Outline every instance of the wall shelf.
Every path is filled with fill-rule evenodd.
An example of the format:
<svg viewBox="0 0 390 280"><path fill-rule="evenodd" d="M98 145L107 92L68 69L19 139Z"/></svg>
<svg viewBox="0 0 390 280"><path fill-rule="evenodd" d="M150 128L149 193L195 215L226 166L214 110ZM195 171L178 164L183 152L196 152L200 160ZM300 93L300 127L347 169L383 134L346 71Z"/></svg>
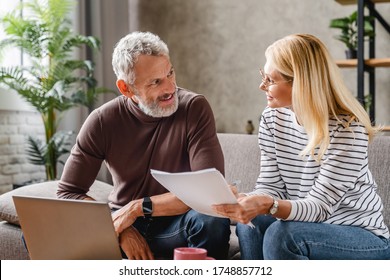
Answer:
<svg viewBox="0 0 390 280"><path fill-rule="evenodd" d="M383 132L390 132L390 126L384 126L382 129Z"/></svg>
<svg viewBox="0 0 390 280"><path fill-rule="evenodd" d="M375 58L371 59L368 59L364 60L365 64L366 65L372 67L390 67L390 58ZM356 68L358 64L358 60L356 59L346 59L344 60L337 60L336 63L339 67L344 68Z"/></svg>
<svg viewBox="0 0 390 280"><path fill-rule="evenodd" d="M334 0L337 2L342 5L350 5L355 4L355 5L357 4L357 0ZM390 2L390 0L371 0L372 3L383 3Z"/></svg>
<svg viewBox="0 0 390 280"><path fill-rule="evenodd" d="M368 47L369 54L367 59L365 58L363 34L363 29L365 9L367 7L370 16L374 17L384 28L390 35L390 25L380 14L375 8L375 4L380 3L390 3L390 0L334 0L342 5L357 5L357 10L358 38L357 59L343 60L337 60L336 63L339 67L346 68L357 68L357 97L364 107L365 105L366 99L364 83L366 72L368 75L369 87L368 91L370 96L370 105L369 112L371 121L375 124L375 69L378 67L390 67L390 58L375 58L375 43L376 37L370 39ZM374 33L375 31L375 22L373 22Z"/></svg>

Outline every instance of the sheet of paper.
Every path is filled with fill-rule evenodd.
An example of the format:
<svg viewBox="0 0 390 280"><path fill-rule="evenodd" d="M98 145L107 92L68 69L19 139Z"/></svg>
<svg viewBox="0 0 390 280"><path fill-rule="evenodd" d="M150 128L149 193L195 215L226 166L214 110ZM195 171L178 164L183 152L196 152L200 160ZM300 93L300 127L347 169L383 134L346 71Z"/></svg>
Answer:
<svg viewBox="0 0 390 280"><path fill-rule="evenodd" d="M230 189L223 175L219 171L214 168L191 172L170 173L151 169L152 176L161 184L191 208L201 213L217 217L221 217L212 210L211 205L216 204L224 204L222 203L230 204L237 203L237 200L233 193Z"/></svg>

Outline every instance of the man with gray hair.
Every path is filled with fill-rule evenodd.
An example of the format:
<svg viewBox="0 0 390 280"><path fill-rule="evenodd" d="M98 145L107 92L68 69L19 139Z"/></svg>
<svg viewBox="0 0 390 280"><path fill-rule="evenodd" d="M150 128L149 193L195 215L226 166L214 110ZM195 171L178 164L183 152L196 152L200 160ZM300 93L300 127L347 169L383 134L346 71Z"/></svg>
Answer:
<svg viewBox="0 0 390 280"><path fill-rule="evenodd" d="M65 165L57 193L59 197L73 199L93 199L86 194L95 180L103 160L112 176L114 187L109 197L109 204L113 211L113 220L122 250L128 259L138 259L172 258L174 247L201 247L207 249L209 255L217 259L227 259L230 231L229 220L201 214L191 209L157 182L150 174L150 168L170 172L194 171L213 167L224 173L224 161L222 151L217 137L214 118L211 108L205 97L176 86L175 72L171 63L167 46L159 37L148 32L134 32L121 39L115 47L112 60L113 68L117 78L117 86L122 95L98 108L90 114L79 132L76 143Z"/></svg>

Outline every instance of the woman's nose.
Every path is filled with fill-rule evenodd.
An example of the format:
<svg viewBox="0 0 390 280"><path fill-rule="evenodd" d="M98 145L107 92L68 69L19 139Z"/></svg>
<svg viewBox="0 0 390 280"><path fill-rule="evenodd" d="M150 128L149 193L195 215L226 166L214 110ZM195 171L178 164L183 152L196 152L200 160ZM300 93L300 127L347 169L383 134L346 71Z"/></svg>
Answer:
<svg viewBox="0 0 390 280"><path fill-rule="evenodd" d="M266 91L267 88L266 87L262 81L259 86L259 89L265 91Z"/></svg>

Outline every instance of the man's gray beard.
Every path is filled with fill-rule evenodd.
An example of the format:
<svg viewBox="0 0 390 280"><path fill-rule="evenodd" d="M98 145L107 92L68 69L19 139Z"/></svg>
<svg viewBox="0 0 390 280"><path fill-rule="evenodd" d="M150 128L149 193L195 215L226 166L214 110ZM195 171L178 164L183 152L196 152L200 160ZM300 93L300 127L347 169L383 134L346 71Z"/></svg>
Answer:
<svg viewBox="0 0 390 280"><path fill-rule="evenodd" d="M163 108L159 106L158 102L159 101L148 104L144 104L142 100L141 100L137 97L139 107L146 115L157 118L166 117L170 116L177 111L178 107L178 97L177 92L176 90L173 96L174 100L174 103L170 106L166 108Z"/></svg>

